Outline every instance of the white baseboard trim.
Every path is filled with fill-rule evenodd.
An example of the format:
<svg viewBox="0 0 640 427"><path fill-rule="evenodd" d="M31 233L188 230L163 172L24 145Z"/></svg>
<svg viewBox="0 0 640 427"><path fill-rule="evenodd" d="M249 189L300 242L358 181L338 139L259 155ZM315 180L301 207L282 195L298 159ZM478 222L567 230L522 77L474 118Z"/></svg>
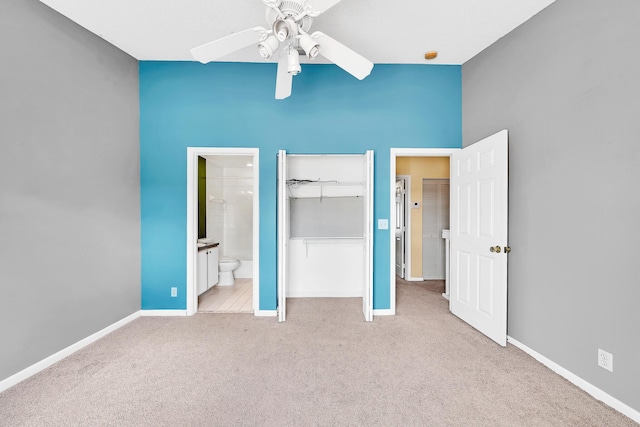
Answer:
<svg viewBox="0 0 640 427"><path fill-rule="evenodd" d="M277 310L258 310L254 311L254 316L259 317L277 317Z"/></svg>
<svg viewBox="0 0 640 427"><path fill-rule="evenodd" d="M333 291L329 292L304 292L294 291L286 295L287 298L362 298L362 294L360 290L359 292L349 292L337 293Z"/></svg>
<svg viewBox="0 0 640 427"><path fill-rule="evenodd" d="M178 317L187 316L187 310L141 310L141 317Z"/></svg>
<svg viewBox="0 0 640 427"><path fill-rule="evenodd" d="M409 278L405 278L404 280L409 281L421 281L425 280L421 277L407 277Z"/></svg>
<svg viewBox="0 0 640 427"><path fill-rule="evenodd" d="M140 317L140 310L130 315L79 341L34 364L11 376L1 381L0 382L0 392L2 392L47 368L83 348L123 326Z"/></svg>
<svg viewBox="0 0 640 427"><path fill-rule="evenodd" d="M509 336L507 338L508 342L514 345L540 362L556 373L563 377L595 398L637 422L640 423L640 412L623 403L602 390L576 375L513 338Z"/></svg>
<svg viewBox="0 0 640 427"><path fill-rule="evenodd" d="M395 312L393 310L389 309L373 309L373 315L376 316L390 316L395 315Z"/></svg>

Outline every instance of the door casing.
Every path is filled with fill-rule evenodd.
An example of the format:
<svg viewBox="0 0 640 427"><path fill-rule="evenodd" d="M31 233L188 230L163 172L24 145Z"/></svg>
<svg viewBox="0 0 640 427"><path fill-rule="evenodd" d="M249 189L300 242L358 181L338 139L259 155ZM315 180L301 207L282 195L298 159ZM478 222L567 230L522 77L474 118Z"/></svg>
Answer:
<svg viewBox="0 0 640 427"><path fill-rule="evenodd" d="M259 148L246 148L196 147L187 147L187 232L186 247L187 259L186 298L187 316L193 315L197 312L198 298L196 287L196 279L197 271L196 267L197 253L196 249L198 216L197 203L198 164L197 157L210 155L225 156L253 156L253 182L253 246L252 250L253 262L253 305L254 315L268 315L259 311L259 291L260 287L259 272L259 222L259 214L260 210L259 201Z"/></svg>
<svg viewBox="0 0 640 427"><path fill-rule="evenodd" d="M407 221L409 209L409 197L411 193L410 182L410 175L396 175L395 179L404 181L404 193L403 207L404 221L403 226L404 230L402 232L404 235L402 240L403 250L404 275L402 278L406 280L410 277L411 265L410 259L407 255L407 249L411 243L410 236L411 229L410 225L410 221ZM395 230L396 236L391 236L396 239L398 231L395 227L396 222L392 222ZM393 212L397 213L397 209ZM396 261L397 259L397 252L396 254ZM394 216L396 220L398 219Z"/></svg>
<svg viewBox="0 0 640 427"><path fill-rule="evenodd" d="M390 148L390 186L389 190L390 212L390 224L395 224L395 193L396 171L396 157L449 157L461 149L449 148ZM396 311L395 260L395 237L389 235L390 255L389 261L390 265L390 308L388 313L383 313L383 310L376 310L374 314L384 314L395 315ZM407 268L411 267L407 261ZM409 235L406 239L411 239ZM407 255L407 259L411 258ZM408 235L410 230L407 230Z"/></svg>

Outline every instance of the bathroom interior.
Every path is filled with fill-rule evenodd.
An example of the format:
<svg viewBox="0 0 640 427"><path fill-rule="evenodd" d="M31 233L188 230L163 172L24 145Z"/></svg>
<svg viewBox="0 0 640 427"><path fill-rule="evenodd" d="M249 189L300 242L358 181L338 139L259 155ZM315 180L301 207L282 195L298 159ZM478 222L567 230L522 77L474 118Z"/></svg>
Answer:
<svg viewBox="0 0 640 427"><path fill-rule="evenodd" d="M198 157L198 233L197 276L198 312L219 313L253 313L253 194L254 184L252 156L242 155L207 155Z"/></svg>

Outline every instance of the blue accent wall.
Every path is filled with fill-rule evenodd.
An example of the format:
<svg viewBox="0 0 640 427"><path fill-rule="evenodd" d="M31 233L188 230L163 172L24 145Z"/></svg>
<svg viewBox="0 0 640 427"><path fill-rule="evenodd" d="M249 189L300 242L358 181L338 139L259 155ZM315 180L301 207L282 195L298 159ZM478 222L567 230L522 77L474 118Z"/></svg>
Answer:
<svg viewBox="0 0 640 427"><path fill-rule="evenodd" d="M303 72L294 78L292 97L285 100L274 100L276 64L260 64L173 62L141 61L140 66L140 110L142 262L142 309L186 309L186 213L187 147L259 147L260 154L260 310L276 310L276 242L277 151L282 148L293 154L332 154L363 153L371 148L375 152L374 220L389 218L390 194L389 170L390 148L461 148L461 67L430 65L376 65L369 77L361 82L334 65L303 65ZM390 309L390 230L376 230L374 234L374 309ZM178 286L178 298L170 298L171 286Z"/></svg>

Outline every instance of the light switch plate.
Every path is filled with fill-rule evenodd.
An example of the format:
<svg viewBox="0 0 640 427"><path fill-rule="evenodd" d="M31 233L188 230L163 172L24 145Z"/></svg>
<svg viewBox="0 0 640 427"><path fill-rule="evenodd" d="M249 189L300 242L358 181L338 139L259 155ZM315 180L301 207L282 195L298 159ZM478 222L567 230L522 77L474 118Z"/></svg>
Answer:
<svg viewBox="0 0 640 427"><path fill-rule="evenodd" d="M388 219L378 219L378 229L383 230L385 230L389 228L388 223Z"/></svg>

